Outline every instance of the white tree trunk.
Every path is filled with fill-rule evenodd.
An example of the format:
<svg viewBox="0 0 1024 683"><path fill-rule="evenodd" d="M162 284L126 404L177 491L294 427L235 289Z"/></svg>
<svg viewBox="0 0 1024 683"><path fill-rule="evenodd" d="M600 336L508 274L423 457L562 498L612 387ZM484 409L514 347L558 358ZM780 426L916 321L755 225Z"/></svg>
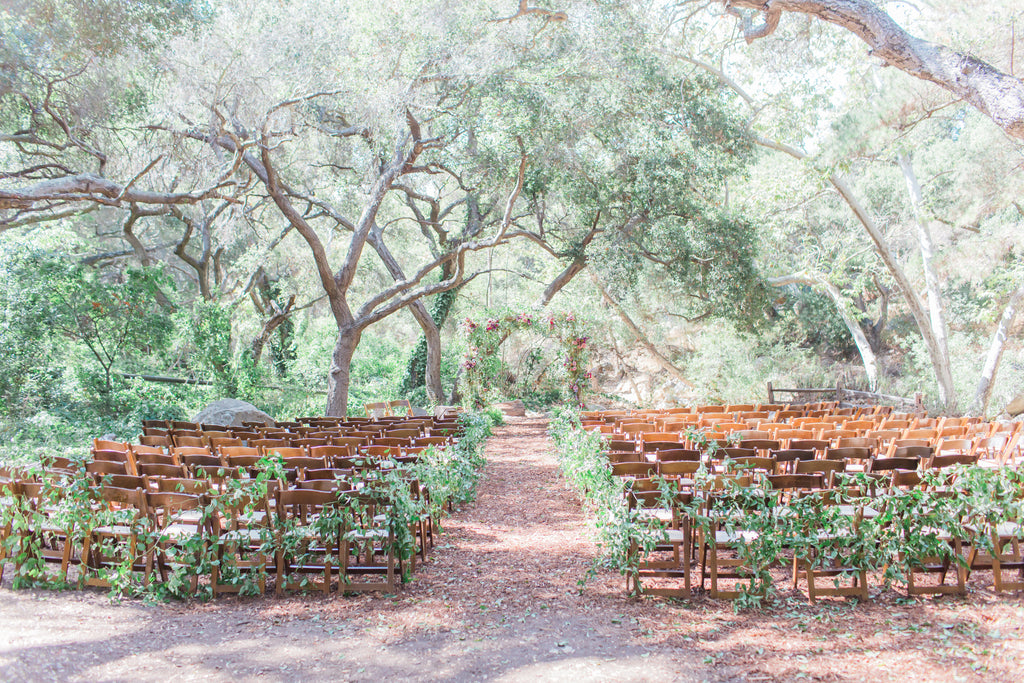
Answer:
<svg viewBox="0 0 1024 683"><path fill-rule="evenodd" d="M925 213L923 195L910 158L902 154L897 157L906 181L914 210L927 294L930 326L935 342L934 362L941 400L947 412L955 411L957 402L951 369L948 347L947 332L939 280L933 264L934 246Z"/></svg>
<svg viewBox="0 0 1024 683"><path fill-rule="evenodd" d="M768 284L775 287L782 287L789 284L804 284L811 287L823 289L833 301L839 314L850 332L859 352L869 383L870 391L876 391L878 387L878 368L877 359L863 330L859 324L850 313L848 303L839 290L819 274L801 273L768 279Z"/></svg>
<svg viewBox="0 0 1024 683"><path fill-rule="evenodd" d="M984 366L968 414L985 417L990 403L992 389L1004 349L1007 342L1021 302L1024 297L1024 283L1011 296L1005 307L989 348Z"/></svg>
<svg viewBox="0 0 1024 683"><path fill-rule="evenodd" d="M848 205L867 232L884 264L896 282L924 340L941 393L942 389L941 368L948 363L948 355L941 354L936 338L932 331L931 322L923 304L905 273L897 261L887 241L879 228L843 177L837 174L829 174L829 181ZM807 160L807 153L795 147L758 137L755 142L763 146L781 151L801 161ZM952 387L951 380L948 386Z"/></svg>

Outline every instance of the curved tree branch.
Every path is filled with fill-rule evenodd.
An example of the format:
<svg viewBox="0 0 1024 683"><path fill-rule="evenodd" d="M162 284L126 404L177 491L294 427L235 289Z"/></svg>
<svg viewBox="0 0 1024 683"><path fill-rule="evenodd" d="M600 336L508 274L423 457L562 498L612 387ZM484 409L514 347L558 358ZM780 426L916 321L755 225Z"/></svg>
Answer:
<svg viewBox="0 0 1024 683"><path fill-rule="evenodd" d="M870 46L872 55L911 75L934 83L966 101L991 119L1012 137L1024 141L1024 82L973 56L910 35L883 10L870 0L723 0L730 14L738 14L737 7L765 12L766 22L762 30L743 28L748 41L770 34L770 22L783 12L803 13L842 27L852 32Z"/></svg>

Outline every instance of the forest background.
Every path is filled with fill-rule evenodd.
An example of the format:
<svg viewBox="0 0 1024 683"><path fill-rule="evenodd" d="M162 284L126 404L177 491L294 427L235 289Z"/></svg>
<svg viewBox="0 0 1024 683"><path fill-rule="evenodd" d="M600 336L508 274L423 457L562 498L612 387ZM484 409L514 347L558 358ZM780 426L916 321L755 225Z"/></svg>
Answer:
<svg viewBox="0 0 1024 683"><path fill-rule="evenodd" d="M0 429L9 450L79 444L105 433L134 437L143 418L186 419L215 398L242 397L276 416L359 413L364 402L407 397L416 405L521 398L535 408L572 398L564 334L546 334L569 317L590 353L587 398L594 405L766 401L765 386L850 386L903 395L923 392L932 411L996 415L1019 390L1024 361L1016 309L1024 292L1022 135L961 96L888 65L852 32L804 12L758 13L737 2L567 0L515 5L511 0L395 2L275 0L15 0L0 7L0 292ZM882 9L910 34L982 59L1018 83L1024 9L1010 0L955 3L845 3ZM503 340L486 355L486 382L467 381L477 355L473 324ZM198 383L152 383L136 375L172 376Z"/></svg>

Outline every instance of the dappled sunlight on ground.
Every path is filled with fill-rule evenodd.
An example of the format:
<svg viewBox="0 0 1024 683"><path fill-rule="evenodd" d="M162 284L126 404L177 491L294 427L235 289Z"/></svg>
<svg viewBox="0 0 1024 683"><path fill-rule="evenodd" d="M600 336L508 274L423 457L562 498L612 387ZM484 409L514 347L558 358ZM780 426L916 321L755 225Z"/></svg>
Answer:
<svg viewBox="0 0 1024 683"><path fill-rule="evenodd" d="M579 587L596 554L587 520L561 480L540 422L523 420L502 428L488 446L488 468L477 501L450 518L427 562L397 595L299 596L257 599L224 598L207 604L112 604L101 592L10 591L0 590L0 680L198 680L511 681L704 680L787 681L797 679L886 681L1021 680L1024 655L1024 600L1019 596L998 596L983 582L972 580L970 597L910 601L880 590L868 605L829 599L810 607L803 592L790 590L784 569L776 577L782 593L770 609L735 613L731 604L699 596L687 601L626 597L624 577L602 571Z"/></svg>

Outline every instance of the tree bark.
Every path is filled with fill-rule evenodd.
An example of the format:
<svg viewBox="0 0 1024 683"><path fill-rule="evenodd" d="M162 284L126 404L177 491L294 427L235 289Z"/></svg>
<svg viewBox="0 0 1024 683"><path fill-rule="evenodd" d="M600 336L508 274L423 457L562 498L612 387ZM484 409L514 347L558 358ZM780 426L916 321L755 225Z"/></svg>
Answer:
<svg viewBox="0 0 1024 683"><path fill-rule="evenodd" d="M782 11L807 14L850 30L871 47L870 54L915 77L932 82L968 102L992 120L1012 137L1024 140L1024 82L977 58L910 35L883 10L868 0L722 0L736 14L735 8L745 8L763 12L765 23L756 27L746 22L744 32L748 42L770 34L778 23Z"/></svg>
<svg viewBox="0 0 1024 683"><path fill-rule="evenodd" d="M846 300L837 288L819 274L801 273L795 274L769 279L768 284L775 287L781 287L791 284L802 284L812 287L819 287L825 290L834 303L838 312L851 334L858 349L869 383L870 391L877 391L878 370L877 359L865 333L858 322L850 315Z"/></svg>
<svg viewBox="0 0 1024 683"><path fill-rule="evenodd" d="M906 181L914 210L927 294L930 325L935 341L935 359L938 363L935 368L939 386L940 398L947 412L955 412L957 402L951 370L948 347L947 332L940 283L933 264L934 246L923 206L923 195L910 159L906 156L901 154L898 161Z"/></svg>
<svg viewBox="0 0 1024 683"><path fill-rule="evenodd" d="M444 396L440 373L442 353L440 332L437 324L421 300L418 300L411 305L410 309L417 322L420 326L424 336L426 347L425 383L428 399L434 403L441 403Z"/></svg>
<svg viewBox="0 0 1024 683"><path fill-rule="evenodd" d="M595 274L591 272L591 279L600 292L604 300L616 313L631 332L635 338L648 352L655 360L660 367L685 386L692 389L694 385L683 375L682 371L660 352L630 317L618 302L614 300Z"/></svg>
<svg viewBox="0 0 1024 683"><path fill-rule="evenodd" d="M556 294L560 291L579 273L586 267L587 263L585 258L577 258L566 267L545 289L541 296L534 305L534 308L539 310L545 308L551 301Z"/></svg>
<svg viewBox="0 0 1024 683"><path fill-rule="evenodd" d="M345 417L347 413L347 405L351 376L351 362L361 337L361 330L355 326L340 328L333 353L328 376L328 389L326 409L326 416L335 417Z"/></svg>
<svg viewBox="0 0 1024 683"><path fill-rule="evenodd" d="M900 266L880 229L842 176L834 173L828 176L829 181L848 205L864 228L875 245L876 251L897 284L924 340L940 391L942 383L940 376L944 361L933 333L929 317L922 302L905 273ZM799 160L803 161L807 159L807 153L795 147L756 136L755 141L760 145L783 152Z"/></svg>
<svg viewBox="0 0 1024 683"><path fill-rule="evenodd" d="M251 346L251 352L254 365L258 364L261 358L264 349L274 331L284 323L290 317L295 301L295 295L292 295L283 310L275 302L271 301L272 311L272 315L265 321L260 333L254 339Z"/></svg>
<svg viewBox="0 0 1024 683"><path fill-rule="evenodd" d="M125 206L133 204L148 205L171 205L194 204L209 198L228 199L221 195L217 187L189 193L164 193L135 189L131 184L121 185L109 179L87 173L45 180L23 188L0 189L0 209L44 210L49 208L49 203L78 201L110 206Z"/></svg>
<svg viewBox="0 0 1024 683"><path fill-rule="evenodd" d="M1024 297L1024 283L1011 296L1004 309L1000 320L992 339L983 369L968 414L986 417L990 401L992 389L1004 349L1015 320L1021 302Z"/></svg>

